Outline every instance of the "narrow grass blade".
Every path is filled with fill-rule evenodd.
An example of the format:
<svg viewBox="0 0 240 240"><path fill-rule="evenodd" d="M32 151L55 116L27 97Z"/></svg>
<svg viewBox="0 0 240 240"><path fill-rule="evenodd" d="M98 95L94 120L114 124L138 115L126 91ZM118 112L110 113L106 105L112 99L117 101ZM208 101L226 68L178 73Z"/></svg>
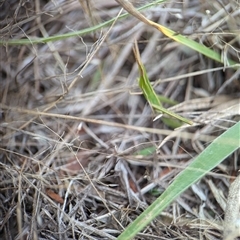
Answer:
<svg viewBox="0 0 240 240"><path fill-rule="evenodd" d="M194 124L193 123L192 121L185 118L173 112L169 111L169 110L164 108L160 106L158 106L154 104L152 104L152 107L157 110L164 113L177 119L186 123L190 125Z"/></svg>
<svg viewBox="0 0 240 240"><path fill-rule="evenodd" d="M0 45L20 45L39 44L43 44L48 42L52 42L65 39L72 37L76 37L83 36L90 33L94 32L110 25L115 21L116 21L116 17L113 18L97 25L77 31L69 32L64 34L54 35L52 36L39 38L28 36L28 38L22 39L13 39L1 40L0 38ZM157 0L149 3L137 9L140 11L151 7L155 5L155 4L159 4L167 1L165 0ZM124 13L119 16L118 19L121 19L126 17L130 14L128 13Z"/></svg>
<svg viewBox="0 0 240 240"><path fill-rule="evenodd" d="M164 113L182 121L188 124L192 124L192 121L189 120L181 116L170 111L162 106L160 102L159 98L155 92L151 84L148 77L144 66L141 61L139 52L136 41L133 49L134 51L135 56L139 69L139 75L140 73L139 81L139 85L141 89L143 92L144 96L151 106L152 107L156 110L162 113Z"/></svg>
<svg viewBox="0 0 240 240"><path fill-rule="evenodd" d="M190 186L201 178L215 167L220 163L227 157L240 147L240 121L233 126L227 130L217 138L197 157L193 161L186 169L181 172L169 186L161 196L151 205L132 223L125 229L125 231L116 239L121 240L130 240L135 236L166 208L168 205Z"/></svg>
<svg viewBox="0 0 240 240"><path fill-rule="evenodd" d="M238 67L234 65L239 65L234 61L230 59L222 59L220 54L211 49L206 46L195 41L180 34L175 32L168 28L156 23L152 21L147 19L148 24L156 28L160 31L165 35L173 40L182 44L206 56L207 57L212 59L223 64L227 63L230 66Z"/></svg>
<svg viewBox="0 0 240 240"><path fill-rule="evenodd" d="M207 47L206 46L195 41L182 35L175 32L161 25L157 24L160 31L168 37L174 40L175 41L180 43L212 59L218 62L220 62L224 64L224 59L222 59L220 54ZM227 59L228 63L229 66L233 65L237 64L237 63L229 59Z"/></svg>
<svg viewBox="0 0 240 240"><path fill-rule="evenodd" d="M139 83L139 86L143 92L144 96L146 99L150 104L152 107L152 104L159 106L160 109L162 107L159 99L152 86L151 85L146 72L145 68L140 59L138 49L135 45L134 52L135 52L135 56L139 69L139 73L140 75L138 83Z"/></svg>
<svg viewBox="0 0 240 240"><path fill-rule="evenodd" d="M165 27L161 25L150 20L143 15L132 5L130 1L122 0L116 0L123 8L138 19L146 24L155 28L162 32L163 34L177 42L178 42L202 54L216 61L226 64L235 68L239 67L239 64L229 59L222 59L220 54L207 47L206 46L188 38Z"/></svg>
<svg viewBox="0 0 240 240"><path fill-rule="evenodd" d="M147 147L138 151L135 153L133 154L136 155L148 156L152 154L156 151L156 146L150 146L152 147Z"/></svg>
<svg viewBox="0 0 240 240"><path fill-rule="evenodd" d="M170 105L174 105L178 104L178 102L169 98L166 97L162 95L157 95L160 101L161 102L162 102L166 103Z"/></svg>

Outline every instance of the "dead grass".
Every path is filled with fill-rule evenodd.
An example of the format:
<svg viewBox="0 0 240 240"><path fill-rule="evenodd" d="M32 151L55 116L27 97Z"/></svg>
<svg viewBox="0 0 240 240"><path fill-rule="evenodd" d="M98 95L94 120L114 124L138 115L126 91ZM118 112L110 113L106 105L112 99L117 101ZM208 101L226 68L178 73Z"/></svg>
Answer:
<svg viewBox="0 0 240 240"><path fill-rule="evenodd" d="M160 194L179 171L216 136L240 119L234 112L230 113L225 109L239 102L239 70L230 69L203 57L167 39L154 29L150 28L132 17L120 20L108 31L110 26L83 36L73 37L44 44L11 46L7 44L1 47L1 74L0 85L1 106L0 145L0 239L116 239L120 232L148 206L156 197L153 193ZM238 152L220 165L210 174L189 189L146 229L136 239L220 239L222 235L222 222L230 178L239 168ZM12 1L1 2L0 9L1 39L52 36L91 27L116 16L120 10L115 1L80 1ZM239 62L239 40L240 6L238 1L184 1L184 3L173 1L157 6L145 12L149 18L205 44ZM155 115L139 92L136 81L138 73L132 49L135 38L138 40L141 57L151 80L155 82L154 88L158 93L184 104L182 108L176 106L174 110L200 123L198 126L181 130L179 135L172 138L157 151L146 156L139 151L148 147L157 147L166 136L173 132L160 120L153 122Z"/></svg>

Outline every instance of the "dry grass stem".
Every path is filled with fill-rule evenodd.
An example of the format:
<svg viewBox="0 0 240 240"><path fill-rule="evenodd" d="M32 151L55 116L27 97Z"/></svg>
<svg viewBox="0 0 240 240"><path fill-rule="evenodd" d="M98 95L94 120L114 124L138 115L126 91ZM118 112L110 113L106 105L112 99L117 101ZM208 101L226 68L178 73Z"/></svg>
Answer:
<svg viewBox="0 0 240 240"><path fill-rule="evenodd" d="M229 189L229 193L226 205L224 223L224 230L223 239L226 240L233 240L237 237L239 236L240 238L240 174L231 184Z"/></svg>
<svg viewBox="0 0 240 240"><path fill-rule="evenodd" d="M48 42L11 45L7 43L12 40L47 38L91 28L118 16L122 8L114 0L63 1L59 0L49 1L6 0L0 2L0 42L0 50L0 239L11 240L39 239L43 240L104 239L116 239L123 230L166 189L175 176L191 162L193 158L226 129L239 121L240 84L238 71L222 65L168 39L159 32L131 16L119 19L85 34ZM223 234L223 221L229 180L239 168L238 152L232 155L195 185L190 188L141 233L136 239L221 239ZM141 12L150 19L206 45L219 52L227 62L227 57L239 62L239 32L240 14L238 1L174 1L170 0ZM156 116L141 93L137 80L139 73L132 49L136 39L141 59L157 94L177 102L174 106L163 101L164 107L194 121L194 126L189 127L183 126L174 130L165 117L152 121ZM225 232L229 230L226 226L236 220L236 216L231 215L232 210L231 195L237 203L236 187L239 183L239 176L230 189L225 216ZM148 1L131 1L136 8ZM236 229L231 229L236 237Z"/></svg>

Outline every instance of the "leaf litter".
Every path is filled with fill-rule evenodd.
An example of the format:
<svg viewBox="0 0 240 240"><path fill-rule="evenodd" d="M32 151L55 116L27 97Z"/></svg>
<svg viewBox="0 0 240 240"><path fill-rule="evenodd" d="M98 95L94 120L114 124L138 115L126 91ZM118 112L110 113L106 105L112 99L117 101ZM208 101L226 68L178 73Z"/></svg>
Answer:
<svg viewBox="0 0 240 240"><path fill-rule="evenodd" d="M131 17L118 19L114 24L103 27L89 33L46 43L22 45L7 45L11 39L31 39L58 35L92 27L117 16L121 8L115 1L54 1L20 1L11 0L1 2L1 44L0 69L1 73L0 138L0 239L116 239L120 232L141 213L186 165L216 137L239 120L239 97L240 83L237 71L198 54L168 39L159 32ZM230 179L235 177L239 166L238 153L235 153L185 193L159 216L145 231L138 235L138 239L221 239L223 232L224 207L227 202ZM235 1L216 1L211 3L195 1L185 2L168 1L143 11L145 16L173 30L205 44L221 54L239 62L239 40L235 27L239 21L239 4ZM142 61L156 93L179 103L170 109L199 123L193 126L174 131L159 119L153 122L156 115L143 97L137 83L138 71L132 48L136 39ZM78 129L82 118L87 119L83 123L83 129ZM166 135L173 137L161 145ZM143 151L146 149L156 149L156 151ZM166 103L164 107L171 107Z"/></svg>

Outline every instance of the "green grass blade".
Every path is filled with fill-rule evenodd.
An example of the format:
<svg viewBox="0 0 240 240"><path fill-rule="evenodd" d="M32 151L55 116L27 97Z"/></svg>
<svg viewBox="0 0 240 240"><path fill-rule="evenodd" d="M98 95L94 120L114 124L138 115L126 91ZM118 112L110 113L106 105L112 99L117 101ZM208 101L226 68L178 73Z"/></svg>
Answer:
<svg viewBox="0 0 240 240"><path fill-rule="evenodd" d="M154 153L155 153L156 149L156 146L150 146L152 147L147 147L136 152L133 154L135 155L148 156Z"/></svg>
<svg viewBox="0 0 240 240"><path fill-rule="evenodd" d="M137 45L136 41L135 43L134 52L136 60L138 65L140 77L139 78L139 86L143 92L144 96L151 106L153 108L161 113L164 113L182 121L188 124L192 124L192 121L189 120L181 116L170 111L162 106L160 102L159 98L155 92L150 82L148 77L144 66L141 61L140 56Z"/></svg>
<svg viewBox="0 0 240 240"><path fill-rule="evenodd" d="M160 112L162 112L179 120L188 124L192 125L193 123L192 121L185 118L173 112L168 110L168 109L161 107L163 106L158 106L154 104L152 104L152 107Z"/></svg>
<svg viewBox="0 0 240 240"><path fill-rule="evenodd" d="M169 29L155 22L148 19L136 10L132 4L130 2L121 0L122 1L116 0L117 1L130 13L141 21L157 29L163 33L163 34L177 42L178 42L214 60L223 63L224 65L231 66L235 68L239 68L239 64L228 58L222 59L220 54L216 52L202 44L199 43Z"/></svg>
<svg viewBox="0 0 240 240"><path fill-rule="evenodd" d="M161 102L166 103L170 105L174 105L178 104L178 102L167 97L161 95L157 95L160 101Z"/></svg>
<svg viewBox="0 0 240 240"><path fill-rule="evenodd" d="M139 65L139 67L140 77L138 81L139 85L139 86L143 92L144 96L151 106L158 106L161 110L162 108L162 106L159 99L152 86L151 85L149 80L144 66L143 65Z"/></svg>
<svg viewBox="0 0 240 240"><path fill-rule="evenodd" d="M173 118L166 117L162 117L161 119L165 125L172 129L178 128L182 126L183 124L183 122L177 119Z"/></svg>
<svg viewBox="0 0 240 240"><path fill-rule="evenodd" d="M65 34L56 35L42 38L30 37L23 39L13 39L1 40L0 38L0 45L7 45L5 44L12 45L19 45L38 44L43 44L48 42L52 42L65 39L72 37L79 36L83 36L90 33L94 32L110 25L116 20L116 16L115 18L109 20L95 26L80 30L79 31L69 32ZM159 4L164 2L167 0L156 0L141 7L137 9L140 11L149 8L155 5L155 4ZM130 14L129 13L125 13L120 15L118 19L121 19L126 17Z"/></svg>
<svg viewBox="0 0 240 240"><path fill-rule="evenodd" d="M220 54L207 47L206 46L195 41L182 35L175 32L161 25L159 25L159 27L160 31L166 35L168 37L174 40L175 41L180 43L200 53L218 62L220 62L224 64L224 60L222 59ZM227 59L228 63L228 65L236 65L237 63L229 59Z"/></svg>
<svg viewBox="0 0 240 240"><path fill-rule="evenodd" d="M196 157L190 165L178 175L161 196L151 205L132 223L125 229L125 231L116 239L121 240L130 240L135 236L166 208L168 205L190 186L201 178L215 167L220 163L227 157L240 147L240 122L238 122L213 141L198 157Z"/></svg>

